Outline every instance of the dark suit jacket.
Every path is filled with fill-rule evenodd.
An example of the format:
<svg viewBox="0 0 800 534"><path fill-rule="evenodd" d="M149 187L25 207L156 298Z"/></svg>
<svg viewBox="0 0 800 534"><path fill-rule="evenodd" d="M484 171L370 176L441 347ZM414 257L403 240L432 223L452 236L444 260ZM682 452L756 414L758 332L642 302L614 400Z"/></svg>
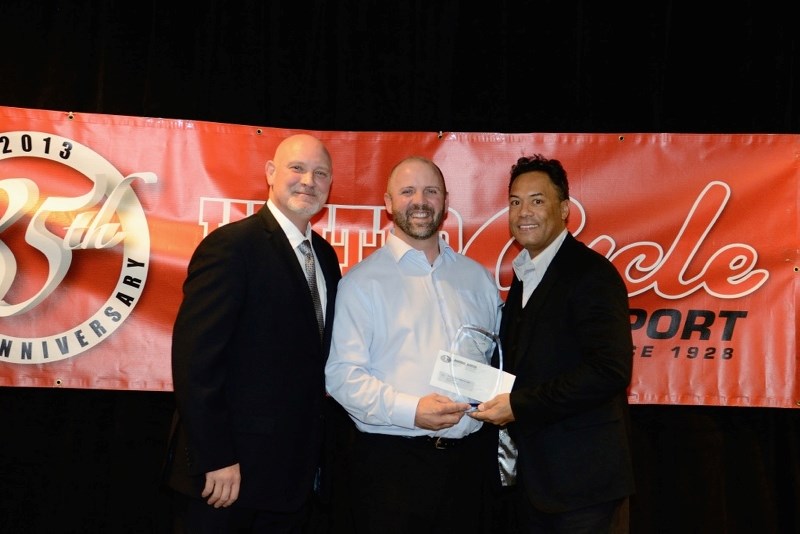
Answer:
<svg viewBox="0 0 800 534"><path fill-rule="evenodd" d="M199 245L191 259L183 288L184 298L174 325L172 349L173 380L179 419L175 433L173 461L170 467L169 485L184 493L198 497L204 483L204 473L240 462L241 490L236 506L281 511L297 510L311 493L321 451L325 399L324 366L329 348L337 283L341 276L338 257L329 243L314 233L313 245L326 281L327 304L324 340L320 341L313 305L304 272L284 232L265 204L256 214L213 231Z"/></svg>
<svg viewBox="0 0 800 534"><path fill-rule="evenodd" d="M509 432L519 449L518 474L531 503L541 510L549 512L567 511L627 496L634 492L634 479L631 459L627 389L631 379L633 352L627 293L624 283L616 269L606 258L590 249L569 233L525 307L521 309L522 283L515 276L507 297L501 325L506 370L517 376L509 399L516 421L509 425Z"/></svg>

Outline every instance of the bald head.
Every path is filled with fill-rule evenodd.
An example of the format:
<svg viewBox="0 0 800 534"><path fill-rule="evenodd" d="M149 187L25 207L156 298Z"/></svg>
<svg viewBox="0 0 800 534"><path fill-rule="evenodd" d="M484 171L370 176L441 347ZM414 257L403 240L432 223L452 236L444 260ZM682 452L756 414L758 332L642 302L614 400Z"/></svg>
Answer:
<svg viewBox="0 0 800 534"><path fill-rule="evenodd" d="M398 175L409 172L414 173L414 169L418 169L425 167L437 177L444 192L446 193L446 186L443 174L440 168L432 160L419 156L409 156L397 163L391 170L387 184L387 191L389 191L397 180Z"/></svg>
<svg viewBox="0 0 800 534"><path fill-rule="evenodd" d="M323 204L327 201L332 179L332 160L329 152L323 143L314 136L306 134L298 134L285 138L278 146L272 160L268 161L265 168L269 187L269 197L276 207L304 233L311 218L322 209Z"/></svg>
<svg viewBox="0 0 800 534"><path fill-rule="evenodd" d="M332 172L332 159L326 147L320 140L313 136L308 134L296 134L286 138L280 142L275 152L274 161L280 161L290 159L298 154L305 154L318 153L317 155L327 161L328 170Z"/></svg>

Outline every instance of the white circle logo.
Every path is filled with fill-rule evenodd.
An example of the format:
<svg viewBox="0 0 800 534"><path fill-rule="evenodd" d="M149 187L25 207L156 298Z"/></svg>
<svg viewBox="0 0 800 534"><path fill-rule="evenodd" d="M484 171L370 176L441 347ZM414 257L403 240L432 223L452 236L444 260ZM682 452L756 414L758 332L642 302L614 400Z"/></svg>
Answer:
<svg viewBox="0 0 800 534"><path fill-rule="evenodd" d="M149 266L150 238L145 214L131 184L137 178L148 184L158 181L155 173L143 172L125 176L103 157L80 143L49 133L30 131L0 132L0 208L6 207L0 214L0 361L25 364L39 364L66 359L86 351L109 337L129 316L142 294ZM65 292L84 303L96 299L97 288L85 285L109 276L109 268L94 269L79 262L83 275L80 287L60 287L69 282L69 272L79 254L102 254L104 265L111 261L120 265L117 276L115 266L110 274L114 289L106 288L93 308L87 311L77 303L65 302ZM37 173L55 177L74 175L72 185L54 188L59 194L42 194L36 181L28 176ZM25 255L35 256L38 263L26 268ZM59 302L49 305L57 292ZM93 296L81 299L76 292ZM20 235L14 241L14 230ZM27 320L33 313L36 320ZM54 327L60 331L46 332ZM58 318L50 314L58 311Z"/></svg>

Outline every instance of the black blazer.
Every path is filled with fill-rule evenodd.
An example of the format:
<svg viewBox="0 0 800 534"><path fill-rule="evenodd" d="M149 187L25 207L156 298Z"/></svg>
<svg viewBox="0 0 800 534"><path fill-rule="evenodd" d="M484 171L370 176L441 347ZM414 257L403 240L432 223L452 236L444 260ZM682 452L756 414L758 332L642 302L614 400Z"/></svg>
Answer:
<svg viewBox="0 0 800 534"><path fill-rule="evenodd" d="M326 324L322 343L319 337L314 309L304 272L286 236L265 204L256 214L213 231L198 246L191 259L183 288L184 297L174 325L172 347L173 382L179 418L175 429L174 456L169 475L169 485L185 493L198 497L204 483L204 473L239 462L242 476L240 496L235 506L282 511L297 510L311 493L321 453L325 398L324 367L329 348L337 285L341 275L338 258L332 246L315 233L312 242L325 279L327 291Z"/></svg>
<svg viewBox="0 0 800 534"><path fill-rule="evenodd" d="M519 449L518 472L531 504L546 512L568 511L630 495L635 490L631 456L627 388L631 380L633 353L627 290L619 273L609 261L568 234L526 306L521 309L522 283L515 275L504 306L501 333L507 370L517 376L509 399L516 421L509 425L509 432Z"/></svg>

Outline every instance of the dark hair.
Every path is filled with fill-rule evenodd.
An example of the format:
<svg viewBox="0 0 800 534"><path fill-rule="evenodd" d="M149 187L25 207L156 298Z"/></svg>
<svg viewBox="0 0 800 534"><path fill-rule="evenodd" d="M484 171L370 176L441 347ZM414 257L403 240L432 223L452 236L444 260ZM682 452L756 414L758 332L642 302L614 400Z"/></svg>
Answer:
<svg viewBox="0 0 800 534"><path fill-rule="evenodd" d="M520 157L512 167L509 184L509 192L513 183L517 177L528 172L539 171L544 172L548 176L558 192L560 201L569 200L569 186L566 172L559 160L546 158L540 154L534 154L533 156L527 157Z"/></svg>

